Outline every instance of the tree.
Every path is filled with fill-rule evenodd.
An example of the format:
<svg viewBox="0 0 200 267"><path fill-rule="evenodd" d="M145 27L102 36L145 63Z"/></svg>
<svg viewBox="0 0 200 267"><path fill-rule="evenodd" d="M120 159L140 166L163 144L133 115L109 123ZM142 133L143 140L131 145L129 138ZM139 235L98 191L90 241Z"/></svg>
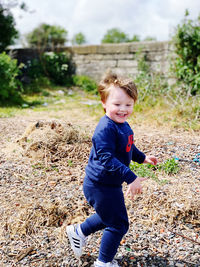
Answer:
<svg viewBox="0 0 200 267"><path fill-rule="evenodd" d="M9 45L14 44L14 40L18 37L18 33L16 29L15 28L15 23L14 19L12 15L9 11L10 10L6 9L0 3L0 52L4 51Z"/></svg>
<svg viewBox="0 0 200 267"><path fill-rule="evenodd" d="M139 42L140 41L140 37L137 35L133 35L133 36L130 40L129 38L129 42Z"/></svg>
<svg viewBox="0 0 200 267"><path fill-rule="evenodd" d="M63 28L59 26L51 25L43 23L44 24L41 24L26 36L27 41L30 47L37 48L41 53L46 49L50 49L54 51L58 49L60 47L64 45L67 40L67 34L68 32Z"/></svg>
<svg viewBox="0 0 200 267"><path fill-rule="evenodd" d="M156 41L156 38L154 37L148 36L144 38L144 41Z"/></svg>
<svg viewBox="0 0 200 267"><path fill-rule="evenodd" d="M84 44L86 43L86 39L83 33L79 32L80 33L75 34L72 40L72 44L75 45L75 44L79 45Z"/></svg>
<svg viewBox="0 0 200 267"><path fill-rule="evenodd" d="M28 8L26 4L25 3L25 2L18 0L0 0L0 5L4 7L4 9L11 10L13 8L17 8L15 7L22 9L20 10L28 11Z"/></svg>
<svg viewBox="0 0 200 267"><path fill-rule="evenodd" d="M128 42L129 40L129 39L126 33L122 32L120 29L116 28L111 28L113 29L109 29L104 36L101 42L104 43L119 43Z"/></svg>

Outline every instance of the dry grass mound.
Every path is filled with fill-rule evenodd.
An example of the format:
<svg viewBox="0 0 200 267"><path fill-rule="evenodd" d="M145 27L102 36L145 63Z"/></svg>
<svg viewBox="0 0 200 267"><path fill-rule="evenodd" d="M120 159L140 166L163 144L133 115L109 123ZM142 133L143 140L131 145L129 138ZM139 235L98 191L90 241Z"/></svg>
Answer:
<svg viewBox="0 0 200 267"><path fill-rule="evenodd" d="M198 227L200 226L200 199L198 190L195 181L188 182L179 180L178 178L174 178L172 182L164 186L160 186L154 182L150 180L145 184L144 188L144 192L142 196L137 196L136 200L133 204L129 202L129 212L134 211L131 217L133 221L135 220L147 225L147 226L164 225L171 225L177 222L188 223Z"/></svg>
<svg viewBox="0 0 200 267"><path fill-rule="evenodd" d="M70 123L63 123L53 120L55 121L39 121L28 126L21 138L17 140L18 144L24 149L25 155L31 158L36 159L44 159L51 162L55 162L60 160L62 158L74 159L85 160L85 150L88 154L88 143L90 142L90 138L86 135L85 131L77 126L75 126Z"/></svg>
<svg viewBox="0 0 200 267"><path fill-rule="evenodd" d="M15 211L8 219L5 226L4 226L12 237L16 236L16 235L21 237L38 233L41 228L58 227L62 226L63 222L67 224L77 223L83 221L87 216L88 212L88 208L86 203L80 203L80 201L76 196L67 203L60 201L51 201L51 199L46 199L41 203L37 203L39 202L34 203L24 204L17 207Z"/></svg>

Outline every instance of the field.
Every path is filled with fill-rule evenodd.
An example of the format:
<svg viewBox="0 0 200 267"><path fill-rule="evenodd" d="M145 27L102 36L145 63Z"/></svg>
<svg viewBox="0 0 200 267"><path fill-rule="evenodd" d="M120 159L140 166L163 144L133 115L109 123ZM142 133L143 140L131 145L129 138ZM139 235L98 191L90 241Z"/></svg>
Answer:
<svg viewBox="0 0 200 267"><path fill-rule="evenodd" d="M1 220L0 239L0 266L91 266L98 255L101 233L97 233L88 238L88 244L81 259L75 259L63 232L67 224L81 222L94 211L85 201L82 190L84 172L91 146L91 137L98 120L103 114L98 99L76 94L70 97L57 97L41 106L29 107L22 109L1 109L0 128L0 216ZM126 202L130 220L130 228L128 233L122 241L117 256L119 263L123 266L200 266L200 165L198 153L200 153L200 132L180 127L173 127L169 117L164 123L160 118L148 120L148 114L137 111L138 117L134 116L129 122L135 132L135 142L137 147L146 153L158 156L160 168L151 169L135 166L135 172L150 178L144 184L143 194L136 196L134 202L127 198ZM62 92L55 92L58 96Z"/></svg>

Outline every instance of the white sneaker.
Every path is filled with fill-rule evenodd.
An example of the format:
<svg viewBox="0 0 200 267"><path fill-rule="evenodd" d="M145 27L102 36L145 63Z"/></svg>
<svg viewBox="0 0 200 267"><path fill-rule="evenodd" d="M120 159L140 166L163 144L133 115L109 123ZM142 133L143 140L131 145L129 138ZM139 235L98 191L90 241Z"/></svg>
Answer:
<svg viewBox="0 0 200 267"><path fill-rule="evenodd" d="M117 264L119 263L115 260L111 261L113 262L104 263L100 261L97 259L94 263L94 267L121 267Z"/></svg>
<svg viewBox="0 0 200 267"><path fill-rule="evenodd" d="M82 253L82 249L86 244L86 237L85 239L79 236L76 231L77 225L70 225L66 227L66 233L69 239L71 246L71 247L74 252L75 256L79 258L80 256L81 258Z"/></svg>

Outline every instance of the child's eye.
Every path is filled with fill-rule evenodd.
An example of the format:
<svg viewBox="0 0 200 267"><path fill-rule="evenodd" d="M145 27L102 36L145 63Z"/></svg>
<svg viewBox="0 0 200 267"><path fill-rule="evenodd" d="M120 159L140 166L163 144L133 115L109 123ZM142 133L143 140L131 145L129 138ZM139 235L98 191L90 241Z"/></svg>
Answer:
<svg viewBox="0 0 200 267"><path fill-rule="evenodd" d="M116 103L115 102L115 106L120 106L120 104Z"/></svg>

